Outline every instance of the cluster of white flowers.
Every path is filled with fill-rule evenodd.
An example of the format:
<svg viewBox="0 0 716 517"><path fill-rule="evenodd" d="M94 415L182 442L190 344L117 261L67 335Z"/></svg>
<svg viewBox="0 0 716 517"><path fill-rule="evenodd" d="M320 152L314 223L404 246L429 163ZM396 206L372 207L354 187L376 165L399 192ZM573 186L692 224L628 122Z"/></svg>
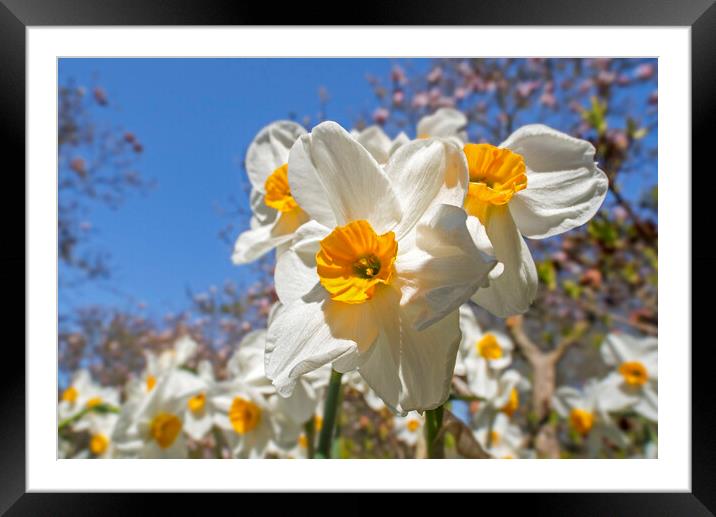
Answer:
<svg viewBox="0 0 716 517"><path fill-rule="evenodd" d="M402 134L391 140L378 126L350 133L332 121L319 124L308 133L298 124L286 120L270 124L259 133L248 150L246 167L252 186L252 227L238 238L232 260L243 264L276 247L275 287L280 303L267 331L266 372L281 396L290 396L301 377L328 364L338 372L356 371L389 408L400 415L435 408L446 402L461 340L459 308L470 299L500 318L526 311L536 296L537 278L536 268L523 236L538 239L554 236L584 223L594 215L607 195L608 179L595 163L593 145L542 125L523 126L500 145L466 142L466 116L455 109L442 109L419 122L415 141ZM490 372L499 370L505 361L483 360L476 366ZM481 390L495 389L480 375Z"/></svg>
<svg viewBox="0 0 716 517"><path fill-rule="evenodd" d="M217 381L210 363L202 360L194 370L185 366L196 355L197 343L188 337L178 339L173 348L158 355L147 353L145 369L141 375L129 381L123 390L111 387L103 387L92 381L90 373L86 370L77 371L59 398L58 413L60 429L87 434L87 445L74 457L113 458L184 458L188 457L187 438L201 445L209 438L216 450L225 449L238 458L263 458L267 455L295 458L307 457L308 439L305 433L305 422L314 421L314 432L319 433L322 423L322 402L330 374L330 367L318 369L302 378L289 398L279 397L275 388L264 374L264 355L266 330L256 330L247 334L227 363L228 379ZM344 382L365 397L368 406L377 411L385 406L358 376L345 376ZM66 454L60 441L60 454L63 458Z"/></svg>
<svg viewBox="0 0 716 517"><path fill-rule="evenodd" d="M566 386L560 387L555 394L553 405L561 417L568 419L570 427L578 437L585 440L589 457L596 457L606 443L623 449L628 443L628 439L618 428L611 416L616 413L631 411L649 421L657 422L657 339L652 337L641 337L612 333L607 336L600 349L603 360L613 370L602 379L591 379L586 382L581 390ZM651 447L654 455L656 446L652 442Z"/></svg>

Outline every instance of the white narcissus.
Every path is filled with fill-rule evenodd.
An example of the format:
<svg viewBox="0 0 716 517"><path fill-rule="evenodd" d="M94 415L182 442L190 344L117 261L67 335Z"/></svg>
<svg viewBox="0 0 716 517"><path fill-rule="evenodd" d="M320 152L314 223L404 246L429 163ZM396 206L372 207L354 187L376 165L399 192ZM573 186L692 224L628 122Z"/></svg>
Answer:
<svg viewBox="0 0 716 517"><path fill-rule="evenodd" d="M307 133L302 126L292 121L277 121L263 128L256 136L248 148L245 165L252 188L250 200L253 213L250 224L250 229L242 233L235 244L232 259L235 264L244 264L257 259L278 246L291 240L293 232L309 219L291 194L288 179L289 172L287 165L289 150L299 136Z"/></svg>
<svg viewBox="0 0 716 517"><path fill-rule="evenodd" d="M657 421L658 417L657 404L658 373L657 364L657 339L653 337L637 337L624 334L618 334L610 333L601 347L602 358L606 364L617 369L608 375L604 382L612 388L612 398L614 405L610 410L617 411L630 407L639 414L652 421Z"/></svg>
<svg viewBox="0 0 716 517"><path fill-rule="evenodd" d="M393 420L393 429L397 439L409 446L415 446L422 432L424 424L424 417L416 412L410 412L406 417L395 416Z"/></svg>
<svg viewBox="0 0 716 517"><path fill-rule="evenodd" d="M460 325L462 333L462 339L456 367L456 375L466 375L470 390L478 397L487 398L493 397L497 390L498 379L501 371L510 365L512 361L513 344L510 338L500 331L483 332L478 323L471 307L466 304L460 307Z"/></svg>
<svg viewBox="0 0 716 517"><path fill-rule="evenodd" d="M146 353L146 366L140 378L131 380L127 387L127 395L129 400L141 399L147 394L151 392L158 382L161 377L185 365L194 355L198 349L198 345L189 335L184 335L177 339L172 348L163 351L158 355L151 353Z"/></svg>
<svg viewBox="0 0 716 517"><path fill-rule="evenodd" d="M199 391L187 399L184 423L184 429L187 435L196 440L200 440L206 437L213 427L214 415L215 410L211 401L216 387L216 382L212 365L209 361L204 360L199 363L196 378L191 380L200 385Z"/></svg>
<svg viewBox="0 0 716 517"><path fill-rule="evenodd" d="M498 413L491 419L482 419L478 421L473 433L475 438L490 456L495 459L517 459L531 456L529 452L524 450L525 442L525 437L520 427L510 422L509 417L503 413Z"/></svg>
<svg viewBox="0 0 716 517"><path fill-rule="evenodd" d="M258 388L244 384L239 378L221 384L212 402L216 410L215 423L222 430L235 458L263 458L268 450L275 446L285 450L294 447L303 427L285 413L285 408L276 394L266 397Z"/></svg>
<svg viewBox="0 0 716 517"><path fill-rule="evenodd" d="M187 401L201 391L202 385L194 374L182 370L174 369L161 376L152 390L141 398L127 401L123 407L112 437L116 450L123 455L144 458L186 458L187 450L184 435L184 418L186 413Z"/></svg>
<svg viewBox="0 0 716 517"><path fill-rule="evenodd" d="M478 250L469 235L462 206L467 186L467 172L464 156L456 147L437 140L416 140L400 147L383 168L355 139L335 123L325 121L293 146L289 159L291 192L313 219L297 231L292 246L278 257L275 275L276 292L282 305L268 329L265 371L283 397L291 394L299 377L331 362L337 371L357 370L388 406L398 413L436 408L447 399L460 337L457 309L483 284L496 262Z"/></svg>
<svg viewBox="0 0 716 517"><path fill-rule="evenodd" d="M468 164L470 183L464 208L470 216L468 223L477 242L481 237L483 225L492 244L494 256L505 268L500 276L492 279L488 288L477 291L471 300L501 318L525 312L536 297L538 279L535 265L529 249L523 238L541 239L560 234L583 224L592 218L604 201L608 188L608 179L594 161L595 150L591 143L570 136L543 125L534 124L520 128L498 147L488 144L465 144L464 149Z"/></svg>
<svg viewBox="0 0 716 517"><path fill-rule="evenodd" d="M115 413L98 414L94 413L88 415L89 427L88 425L89 439L87 453L87 457L100 458L110 458L115 457L115 447L112 438L116 425L119 419L119 415Z"/></svg>
<svg viewBox="0 0 716 517"><path fill-rule="evenodd" d="M519 408L524 395L531 387L529 381L525 378L516 370L511 369L491 376L489 381L483 384L487 389L487 393L483 398L486 400L480 402L477 412L475 413L474 420L479 421L484 418L489 417L497 413L502 413L511 418Z"/></svg>
<svg viewBox="0 0 716 517"><path fill-rule="evenodd" d="M628 439L615 425L609 415L609 411L614 407L613 392L608 385L592 378L584 386L582 390L564 386L557 389L553 398L553 406L560 416L568 420L569 427L586 442L588 457L593 458L597 457L607 443L622 448L628 446Z"/></svg>
<svg viewBox="0 0 716 517"><path fill-rule="evenodd" d="M286 398L276 396L276 388L266 376L265 367L266 329L251 331L241 341L236 352L230 359L227 366L229 374L243 384L254 389L267 398L276 397L272 404L275 404L279 412L299 426L310 420L315 414L320 399L319 390L328 384L316 376L305 376L301 378L290 397ZM295 436L290 435L285 439L279 434L276 441L280 444L294 442Z"/></svg>
<svg viewBox="0 0 716 517"><path fill-rule="evenodd" d="M375 159L379 164L384 165L397 148L409 142L410 140L405 133L401 132L395 139L391 140L380 127L374 125L361 130L351 130L351 134Z"/></svg>
<svg viewBox="0 0 716 517"><path fill-rule="evenodd" d="M461 111L451 108L440 108L430 115L421 118L417 125L416 133L418 138L438 138L446 140L461 148L467 142L468 138L465 128L468 123L467 117Z"/></svg>
<svg viewBox="0 0 716 517"><path fill-rule="evenodd" d="M94 382L91 377L89 371L83 369L78 371L74 374L68 387L62 392L58 406L58 416L60 421L74 416L84 410L92 408L101 404L107 404L115 407L119 405L119 392L116 388L108 387L104 387ZM89 425L88 419L82 418L72 424L72 428L76 431L87 429Z"/></svg>

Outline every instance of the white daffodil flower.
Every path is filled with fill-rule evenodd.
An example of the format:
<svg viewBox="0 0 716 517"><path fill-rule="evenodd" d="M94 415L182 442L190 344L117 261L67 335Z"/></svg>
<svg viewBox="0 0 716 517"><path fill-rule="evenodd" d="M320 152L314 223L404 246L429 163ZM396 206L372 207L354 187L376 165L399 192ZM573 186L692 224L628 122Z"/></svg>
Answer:
<svg viewBox="0 0 716 517"><path fill-rule="evenodd" d="M658 375L657 366L657 339L653 337L645 337L641 338L624 334L613 334L608 334L601 348L602 358L606 364L617 369L608 375L604 382L612 388L612 398L614 405L610 410L617 411L631 407L634 411L648 419L654 421L658 420L657 401Z"/></svg>
<svg viewBox="0 0 716 517"><path fill-rule="evenodd" d="M485 418L491 418L498 413L502 413L511 418L518 409L525 394L531 387L530 382L516 370L511 369L503 372L499 372L494 373L488 372L489 380L478 384L480 388L485 389L485 395L475 394L486 399L480 402L478 409L474 416L474 421L478 422Z"/></svg>
<svg viewBox="0 0 716 517"><path fill-rule="evenodd" d="M119 392L116 388L110 387L104 387L94 382L91 377L89 371L83 369L75 372L69 385L61 394L58 406L58 416L60 421L74 416L84 410L103 404L107 404L116 407L119 405ZM72 424L72 428L76 431L86 430L90 424L87 419L82 418Z"/></svg>
<svg viewBox="0 0 716 517"><path fill-rule="evenodd" d="M305 129L297 123L283 120L275 122L263 128L256 136L248 148L245 165L252 188L250 200L253 213L250 224L250 229L242 233L235 244L232 259L235 264L243 264L256 260L274 248L291 240L293 232L309 219L291 194L288 179L288 157L290 149L298 137L306 133Z"/></svg>
<svg viewBox="0 0 716 517"><path fill-rule="evenodd" d="M112 437L116 426L119 419L119 415L115 413L97 414L93 413L88 415L89 427L88 425L89 439L87 457L98 458L110 458L115 457L115 449Z"/></svg>
<svg viewBox="0 0 716 517"><path fill-rule="evenodd" d="M213 427L215 409L212 403L212 398L216 388L216 382L212 365L209 361L204 360L199 363L196 378L190 380L195 384L200 384L199 391L187 399L184 421L184 429L187 435L196 440L200 440L206 437Z"/></svg>
<svg viewBox="0 0 716 517"><path fill-rule="evenodd" d="M197 381L197 376L189 372L181 370L172 370L160 376L152 390L142 398L128 401L123 406L112 437L116 450L123 455L144 458L186 458L187 450L183 432L187 403L190 398L201 392L202 384Z"/></svg>
<svg viewBox="0 0 716 517"><path fill-rule="evenodd" d="M505 267L500 276L491 279L489 288L478 290L471 300L501 318L525 312L536 297L538 280L536 268L529 249L523 238L541 239L560 234L583 224L592 218L604 201L608 188L608 179L594 161L595 150L591 143L572 137L543 125L534 124L520 128L498 147L488 144L466 144L463 149L467 158L470 180L465 209L470 216L468 224L477 242L485 243L482 234L483 226L492 245L494 257Z"/></svg>
<svg viewBox="0 0 716 517"><path fill-rule="evenodd" d="M446 140L460 148L468 141L468 136L465 128L468 123L467 117L461 112L452 108L440 108L433 113L420 119L417 125L417 138L421 139L428 138L438 138Z"/></svg>
<svg viewBox="0 0 716 517"><path fill-rule="evenodd" d="M607 443L622 448L627 447L628 439L615 425L609 415L610 408L614 407L613 392L606 383L591 379L584 386L582 390L564 386L557 389L553 398L553 406L560 416L567 419L572 430L586 441L586 446L589 457L595 458Z"/></svg>
<svg viewBox="0 0 716 517"><path fill-rule="evenodd" d="M229 374L243 384L256 390L266 397L276 396L276 388L266 376L265 367L266 329L251 331L243 338L236 351L229 361L227 366ZM317 376L304 376L299 381L291 396L286 398L280 397L274 402L281 413L290 417L295 424L302 425L313 417L320 399L318 391L329 383L327 379L324 384L323 379ZM324 373L329 377L330 369L324 369Z"/></svg>
<svg viewBox="0 0 716 517"><path fill-rule="evenodd" d="M462 333L462 339L456 367L456 375L466 375L469 388L477 397L488 398L494 397L497 391L499 373L511 364L512 358L513 343L509 337L500 331L483 332L479 325L472 308L466 304L460 307L460 326Z"/></svg>
<svg viewBox="0 0 716 517"><path fill-rule="evenodd" d="M401 146L409 142L409 137L403 132L399 133L395 139L391 140L381 127L373 125L361 130L351 130L351 134L355 139L359 143L368 151L379 164L383 165L387 163L391 155Z"/></svg>
<svg viewBox="0 0 716 517"><path fill-rule="evenodd" d="M194 356L198 348L198 344L189 336L186 335L179 338L174 344L173 348L163 351L158 355L151 353L146 353L146 366L143 373L139 379L134 379L127 385L127 395L129 400L140 399L153 390L157 383L159 378L170 372L183 366Z"/></svg>
<svg viewBox="0 0 716 517"><path fill-rule="evenodd" d="M525 442L525 437L520 427L510 422L509 417L503 413L499 413L490 419L483 419L478 422L473 434L475 438L489 455L493 458L498 459L515 459L529 457L530 453L524 450Z"/></svg>
<svg viewBox="0 0 716 517"><path fill-rule="evenodd" d="M393 420L393 430L398 440L409 446L415 446L422 432L424 424L424 417L416 412L410 412L406 417L395 416Z"/></svg>
<svg viewBox="0 0 716 517"><path fill-rule="evenodd" d="M218 393L213 397L213 404L217 411L215 415L215 423L222 430L234 456L238 458L262 458L274 445L282 449L289 449L294 446L301 432L301 426L284 413L278 395L265 397L259 389L246 385L237 379L222 384Z"/></svg>
<svg viewBox="0 0 716 517"><path fill-rule="evenodd" d="M291 192L313 219L297 231L291 247L278 258L275 274L276 291L282 305L268 328L265 371L283 397L291 394L299 377L331 362L337 371L358 370L374 391L396 412L430 409L441 405L447 398L460 337L457 309L481 286L496 263L476 248L465 226L466 213L461 209L468 184L465 157L456 147L437 140L416 140L398 148L383 169L360 144L335 122L324 122L299 139L289 155Z"/></svg>

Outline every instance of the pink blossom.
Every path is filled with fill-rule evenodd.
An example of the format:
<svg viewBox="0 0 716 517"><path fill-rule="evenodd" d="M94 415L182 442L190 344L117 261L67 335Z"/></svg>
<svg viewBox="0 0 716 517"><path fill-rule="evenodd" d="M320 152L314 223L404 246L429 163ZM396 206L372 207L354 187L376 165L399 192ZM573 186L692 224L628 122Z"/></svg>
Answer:
<svg viewBox="0 0 716 517"><path fill-rule="evenodd" d="M403 103L405 96L403 91L399 90L398 90L393 93L393 104L397 105L401 105Z"/></svg>
<svg viewBox="0 0 716 517"><path fill-rule="evenodd" d="M443 75L442 67L436 67L429 73L427 77L427 81L430 83L434 83L439 82Z"/></svg>
<svg viewBox="0 0 716 517"><path fill-rule="evenodd" d="M525 98L529 97L538 87L539 82L535 81L525 81L527 82L522 82L518 84L516 88L517 92L520 97Z"/></svg>
<svg viewBox="0 0 716 517"><path fill-rule="evenodd" d="M626 209L621 206L616 206L613 212L615 217L618 222L622 222L626 220L628 216L628 213Z"/></svg>
<svg viewBox="0 0 716 517"><path fill-rule="evenodd" d="M375 123L382 125L386 122L389 117L390 113L386 108L381 108L376 109L373 113L372 117Z"/></svg>
<svg viewBox="0 0 716 517"><path fill-rule="evenodd" d="M593 81L590 79L588 79L579 84L579 92L583 94L589 91L589 90L593 85Z"/></svg>
<svg viewBox="0 0 716 517"><path fill-rule="evenodd" d="M624 151L628 148L629 142L627 135L622 131L614 131L610 136L613 144L618 150Z"/></svg>
<svg viewBox="0 0 716 517"><path fill-rule="evenodd" d="M395 82L399 84L403 84L406 82L406 78L404 70L400 66L396 65L391 69L391 79Z"/></svg>
<svg viewBox="0 0 716 517"><path fill-rule="evenodd" d="M540 103L545 106L549 108L555 108L557 103L556 104L556 99L554 95L551 93L546 91L541 95L540 99Z"/></svg>
<svg viewBox="0 0 716 517"><path fill-rule="evenodd" d="M83 177L85 176L87 172L85 160L81 157L74 157L70 162L70 169L79 175Z"/></svg>
<svg viewBox="0 0 716 517"><path fill-rule="evenodd" d="M632 80L625 74L620 74L617 79L617 83L621 86L625 86L629 84Z"/></svg>
<svg viewBox="0 0 716 517"><path fill-rule="evenodd" d="M104 106L108 104L108 98L106 93L104 89L100 87L96 87L93 91L93 93L95 100L99 105Z"/></svg>
<svg viewBox="0 0 716 517"><path fill-rule="evenodd" d="M634 73L635 78L642 80L646 80L650 78L654 75L655 70L653 64L646 63L637 67Z"/></svg>
<svg viewBox="0 0 716 517"><path fill-rule="evenodd" d="M616 73L604 70L598 73L597 82L602 86L606 86L610 85L614 82L616 78Z"/></svg>

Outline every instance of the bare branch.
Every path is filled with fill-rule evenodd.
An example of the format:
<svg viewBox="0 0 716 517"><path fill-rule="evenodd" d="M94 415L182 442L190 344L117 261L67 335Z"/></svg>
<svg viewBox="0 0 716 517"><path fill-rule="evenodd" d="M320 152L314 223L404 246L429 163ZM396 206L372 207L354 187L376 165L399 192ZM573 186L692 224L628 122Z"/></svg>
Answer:
<svg viewBox="0 0 716 517"><path fill-rule="evenodd" d="M517 344L520 350L526 358L532 365L538 362L542 353L539 348L527 335L524 331L523 324L523 318L520 314L509 318L505 321L507 328L516 344Z"/></svg>
<svg viewBox="0 0 716 517"><path fill-rule="evenodd" d="M584 334L588 328L587 323L582 321L577 323L571 332L566 337L562 339L552 351L548 353L548 359L556 365L570 346L578 341Z"/></svg>

